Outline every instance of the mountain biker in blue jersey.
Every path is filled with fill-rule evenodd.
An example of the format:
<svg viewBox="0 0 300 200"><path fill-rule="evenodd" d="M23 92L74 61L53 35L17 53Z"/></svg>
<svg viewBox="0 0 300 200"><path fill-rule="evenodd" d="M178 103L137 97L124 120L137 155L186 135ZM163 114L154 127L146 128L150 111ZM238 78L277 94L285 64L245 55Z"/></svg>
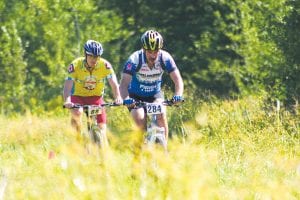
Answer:
<svg viewBox="0 0 300 200"><path fill-rule="evenodd" d="M154 30L148 30L141 37L142 48L131 54L124 66L120 86L121 95L124 100L124 104L127 105L137 126L143 130L146 130L146 114L143 108L134 108L134 102L138 101L151 102L161 102L165 99L162 90L161 92L162 76L166 71L170 76L175 86L174 96L173 96L172 100L175 104L181 102L183 99L184 84L180 72L177 67L172 56L166 51L162 50L163 44L163 39L160 33ZM158 125L165 128L166 140L168 137L168 127L166 113L158 116Z"/></svg>

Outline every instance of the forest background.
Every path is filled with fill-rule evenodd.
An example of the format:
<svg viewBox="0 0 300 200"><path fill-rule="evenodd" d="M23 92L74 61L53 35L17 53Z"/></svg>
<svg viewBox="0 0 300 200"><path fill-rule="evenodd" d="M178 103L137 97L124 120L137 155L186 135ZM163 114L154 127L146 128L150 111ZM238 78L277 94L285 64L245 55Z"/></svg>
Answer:
<svg viewBox="0 0 300 200"><path fill-rule="evenodd" d="M33 113L42 112L61 112L63 83L66 76L67 67L74 58L83 55L83 46L86 40L91 39L100 41L104 47L103 57L111 62L119 80L123 64L131 53L140 48L140 37L145 30L156 29L164 36L164 48L172 54L182 74L185 85L185 96L204 99L207 94L214 95L220 98L233 98L254 94L263 94L271 103L278 100L286 106L293 106L298 105L300 90L299 78L300 50L300 1L290 0L253 0L249 1L237 0L163 0L144 1L138 0L126 1L122 0L74 1L42 0L2 0L0 4L0 84L1 92L0 96L1 114L23 113L29 110ZM165 86L170 89L171 81L165 78ZM110 94L110 88L106 93Z"/></svg>

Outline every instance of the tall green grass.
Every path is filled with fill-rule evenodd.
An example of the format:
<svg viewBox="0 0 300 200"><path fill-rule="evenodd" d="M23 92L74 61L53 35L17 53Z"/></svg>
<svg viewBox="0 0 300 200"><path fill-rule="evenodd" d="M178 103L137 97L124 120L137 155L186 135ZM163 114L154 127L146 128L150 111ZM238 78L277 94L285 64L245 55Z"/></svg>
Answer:
<svg viewBox="0 0 300 200"><path fill-rule="evenodd" d="M76 135L70 126L68 113L59 117L55 116L38 116L30 114L22 116L6 118L5 116L0 116L0 199L152 199L289 199L300 199L300 145L299 114L293 114L283 109L277 110L271 106L266 107L263 100L256 97L250 97L246 99L225 101L214 100L206 102L187 101L181 108L167 108L173 137L169 141L169 153L165 153L159 148L149 149L143 146L141 134L135 130L134 125L126 109L122 107L108 108L110 148L102 151L91 145Z"/></svg>

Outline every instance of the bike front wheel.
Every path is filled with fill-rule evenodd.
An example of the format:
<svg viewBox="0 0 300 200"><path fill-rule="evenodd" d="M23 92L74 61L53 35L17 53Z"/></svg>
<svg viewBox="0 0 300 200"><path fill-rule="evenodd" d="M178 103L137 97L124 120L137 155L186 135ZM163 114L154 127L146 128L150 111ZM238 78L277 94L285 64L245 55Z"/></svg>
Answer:
<svg viewBox="0 0 300 200"><path fill-rule="evenodd" d="M103 148L108 145L108 143L104 130L102 130L97 126L90 130L90 137L93 143L97 144L99 147Z"/></svg>
<svg viewBox="0 0 300 200"><path fill-rule="evenodd" d="M149 145L158 144L162 146L166 151L167 147L167 141L165 135L165 131L163 127L149 127L147 130L147 134L145 139L145 143Z"/></svg>

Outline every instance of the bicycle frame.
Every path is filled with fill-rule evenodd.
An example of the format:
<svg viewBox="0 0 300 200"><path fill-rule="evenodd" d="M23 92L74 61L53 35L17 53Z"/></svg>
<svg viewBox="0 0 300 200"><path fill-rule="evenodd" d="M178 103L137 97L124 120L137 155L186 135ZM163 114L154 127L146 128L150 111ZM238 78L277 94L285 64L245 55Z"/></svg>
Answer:
<svg viewBox="0 0 300 200"><path fill-rule="evenodd" d="M87 125L88 137L89 135L91 141L96 144L100 147L104 147L108 142L105 133L98 127L97 116L98 115L102 113L102 108L105 106L118 106L118 104L112 103L104 103L106 104L96 105L78 105L76 104L71 107L71 109L78 109L82 108L84 113L85 113L87 120Z"/></svg>
<svg viewBox="0 0 300 200"><path fill-rule="evenodd" d="M163 106L170 106L174 105L173 101L169 100L165 100L167 101L150 103L146 102L137 102L135 103L137 108L144 108L145 111L147 116L146 122L147 126L145 139L145 143L150 146L154 144L160 144L166 151L167 149L167 139L165 135L165 131L164 127L159 127L157 121L157 115L164 114L165 114L166 110L167 109Z"/></svg>
<svg viewBox="0 0 300 200"><path fill-rule="evenodd" d="M86 114L87 120L87 127L90 138L93 142L100 146L103 146L106 141L105 141L106 139L103 132L102 131L98 126L97 117L97 115L102 113L102 106L90 105L84 105L83 108L84 113Z"/></svg>

